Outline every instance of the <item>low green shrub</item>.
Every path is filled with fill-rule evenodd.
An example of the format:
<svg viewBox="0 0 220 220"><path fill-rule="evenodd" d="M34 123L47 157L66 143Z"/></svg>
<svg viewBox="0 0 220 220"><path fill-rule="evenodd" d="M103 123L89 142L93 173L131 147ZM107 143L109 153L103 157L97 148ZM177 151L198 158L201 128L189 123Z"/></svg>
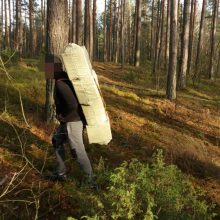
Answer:
<svg viewBox="0 0 220 220"><path fill-rule="evenodd" d="M86 212L84 218L91 219L130 219L151 220L155 219L166 220L172 220L176 219L181 220L208 220L214 217L213 209L214 205L208 205L204 198L206 194L199 188L194 186L188 177L184 174L174 165L165 165L162 153L160 149L153 157L153 161L151 165L139 162L137 159L133 159L130 163L125 162L112 172L102 178L103 170L97 174L97 176L100 185L105 185L99 181L102 180L107 181L107 185L106 190L102 189L97 193L93 195L93 201L86 207L90 207ZM89 215L94 217L88 217Z"/></svg>
<svg viewBox="0 0 220 220"><path fill-rule="evenodd" d="M180 220L203 219L211 219L214 215L212 212L213 205L209 206L203 198L204 196L204 192L196 186L195 188L189 178L185 175L174 165L165 165L162 154L162 151L158 151L158 153L154 155L154 159L152 165L144 164L135 159L129 163L125 162L111 174L109 190L107 196L111 202L111 217L114 219L143 219L147 220L156 219L170 219L168 220L176 219Z"/></svg>

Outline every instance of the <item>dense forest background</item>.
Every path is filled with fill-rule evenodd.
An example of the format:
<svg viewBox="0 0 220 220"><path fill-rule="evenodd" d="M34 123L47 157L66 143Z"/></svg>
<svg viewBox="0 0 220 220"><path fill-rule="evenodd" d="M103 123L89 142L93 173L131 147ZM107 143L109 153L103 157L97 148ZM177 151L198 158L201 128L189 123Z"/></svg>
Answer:
<svg viewBox="0 0 220 220"><path fill-rule="evenodd" d="M93 220L106 219L163 219L167 220L178 219L220 219L220 31L219 0L106 0L100 1L94 0L0 0L0 181L0 219L89 219ZM82 179L82 174L75 160L69 156L66 162L70 175L66 183L52 183L43 178L44 173L54 168L55 159L51 145L51 137L57 125L54 119L53 80L44 80L44 58L46 54L59 55L68 43L75 43L79 45L85 45L98 78L112 126L113 139L108 146L89 145L85 134L85 142L96 176L97 185L94 189ZM100 5L105 5L102 12Z"/></svg>
<svg viewBox="0 0 220 220"><path fill-rule="evenodd" d="M149 61L153 62L153 69L152 73L158 83L161 74L165 74L169 66L169 53L170 45L174 47L176 51L178 88L186 88L186 78L193 78L194 82L198 82L201 77L212 79L219 77L220 66L219 37L219 0L168 1L164 0L158 1L142 0L144 1L116 0L104 1L105 8L103 13L97 15L97 1L78 1L64 1L61 3L65 5L64 11L60 11L65 21L66 30L68 33L68 37L67 41L76 43L80 45L85 45L90 55L91 60L98 61L121 63L121 65L128 64L138 66ZM46 0L37 1L1 0L0 13L1 18L0 29L0 48L14 51L17 50L20 57L36 57L46 52L47 36L47 32L51 23L56 22L48 19ZM55 3L48 1L49 7L49 12ZM171 39L175 35L175 39Z"/></svg>

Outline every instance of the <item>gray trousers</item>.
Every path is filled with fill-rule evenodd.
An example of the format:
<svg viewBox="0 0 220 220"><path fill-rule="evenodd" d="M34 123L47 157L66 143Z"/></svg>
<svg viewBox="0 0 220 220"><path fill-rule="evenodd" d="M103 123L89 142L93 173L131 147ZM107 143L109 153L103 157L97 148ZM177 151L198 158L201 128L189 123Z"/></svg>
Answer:
<svg viewBox="0 0 220 220"><path fill-rule="evenodd" d="M57 160L58 164L58 174L62 174L66 173L65 158L65 154L64 145L67 141L69 141L71 152L76 154L77 160L79 163L83 171L90 177L92 176L92 169L90 161L86 152L85 147L83 141L83 125L82 121L75 121L77 122L73 122L61 123L59 126L56 130L53 136L52 141L54 147Z"/></svg>

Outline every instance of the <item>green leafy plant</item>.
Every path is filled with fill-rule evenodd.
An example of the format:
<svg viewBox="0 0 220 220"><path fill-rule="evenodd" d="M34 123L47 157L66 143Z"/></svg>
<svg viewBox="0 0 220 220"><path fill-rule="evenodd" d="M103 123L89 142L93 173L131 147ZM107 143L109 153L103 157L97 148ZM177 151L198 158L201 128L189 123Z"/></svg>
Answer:
<svg viewBox="0 0 220 220"><path fill-rule="evenodd" d="M163 158L162 152L160 149L154 156L152 165L144 164L135 159L129 163L125 162L111 174L109 190L107 196L112 203L111 216L114 219L143 219L147 220L154 219L170 219L168 220L176 219L180 220L197 219L211 219L215 215L211 212L213 206L209 207L203 198L204 194L199 188L193 186L189 178L182 173L175 165L165 165Z"/></svg>

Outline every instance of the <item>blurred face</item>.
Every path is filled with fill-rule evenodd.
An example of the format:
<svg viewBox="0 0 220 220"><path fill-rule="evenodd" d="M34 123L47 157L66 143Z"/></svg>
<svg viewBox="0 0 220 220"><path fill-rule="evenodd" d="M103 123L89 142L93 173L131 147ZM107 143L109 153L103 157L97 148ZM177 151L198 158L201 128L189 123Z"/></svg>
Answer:
<svg viewBox="0 0 220 220"><path fill-rule="evenodd" d="M54 75L56 72L60 72L63 71L62 68L62 63L59 57L55 55L51 54L46 54L45 59L45 78L48 79L54 79Z"/></svg>

